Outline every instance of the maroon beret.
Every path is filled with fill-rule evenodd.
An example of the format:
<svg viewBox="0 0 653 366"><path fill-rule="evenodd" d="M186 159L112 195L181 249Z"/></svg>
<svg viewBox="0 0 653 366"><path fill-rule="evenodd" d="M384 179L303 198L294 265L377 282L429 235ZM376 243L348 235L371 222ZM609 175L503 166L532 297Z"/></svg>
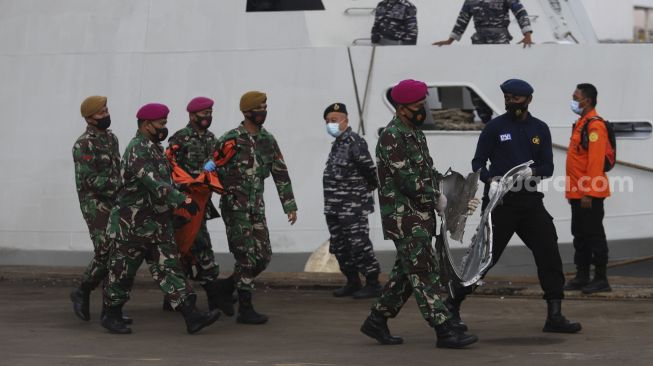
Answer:
<svg viewBox="0 0 653 366"><path fill-rule="evenodd" d="M428 88L424 82L408 79L409 80L404 80L391 89L391 96L393 100L396 104L410 104L415 103L424 99L428 93Z"/></svg>
<svg viewBox="0 0 653 366"><path fill-rule="evenodd" d="M138 111L136 117L140 120L157 120L167 118L169 111L168 107L166 105L158 103L150 103L142 106Z"/></svg>
<svg viewBox="0 0 653 366"><path fill-rule="evenodd" d="M187 111L191 113L198 112L207 109L212 108L215 102L211 99L206 97L195 97L188 103L187 107Z"/></svg>

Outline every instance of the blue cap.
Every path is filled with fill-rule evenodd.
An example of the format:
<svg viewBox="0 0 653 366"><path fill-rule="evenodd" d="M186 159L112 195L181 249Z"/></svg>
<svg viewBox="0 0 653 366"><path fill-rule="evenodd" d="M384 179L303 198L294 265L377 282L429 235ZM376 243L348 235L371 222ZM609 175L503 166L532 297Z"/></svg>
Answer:
<svg viewBox="0 0 653 366"><path fill-rule="evenodd" d="M534 90L532 86L524 80L516 79L509 79L499 86L503 93L507 93L512 94L518 96L529 96L533 94Z"/></svg>

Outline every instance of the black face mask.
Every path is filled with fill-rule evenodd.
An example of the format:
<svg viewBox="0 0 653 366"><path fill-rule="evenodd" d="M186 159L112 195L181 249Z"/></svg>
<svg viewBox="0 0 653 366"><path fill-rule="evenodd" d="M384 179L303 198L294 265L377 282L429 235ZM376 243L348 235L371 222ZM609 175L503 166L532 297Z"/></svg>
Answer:
<svg viewBox="0 0 653 366"><path fill-rule="evenodd" d="M523 114L527 112L528 108L528 104L529 103L526 102L522 103L506 103L505 106L506 111L512 115L517 118L521 118Z"/></svg>
<svg viewBox="0 0 653 366"><path fill-rule="evenodd" d="M159 128L153 127L155 128L155 132L154 137L157 142L161 142L165 140L167 138L168 134L168 128L164 127L165 128Z"/></svg>
<svg viewBox="0 0 653 366"><path fill-rule="evenodd" d="M111 124L111 119L109 115L107 116L99 119L95 119L96 123L96 127L101 130L106 130Z"/></svg>
<svg viewBox="0 0 653 366"><path fill-rule="evenodd" d="M250 111L249 114L249 119L255 124L259 126L263 125L266 119L267 115L267 110L262 110L264 111Z"/></svg>
<svg viewBox="0 0 653 366"><path fill-rule="evenodd" d="M211 126L212 120L212 116L207 116L201 117L203 116L196 115L197 118L196 123L199 128L203 129L207 129Z"/></svg>
<svg viewBox="0 0 653 366"><path fill-rule="evenodd" d="M411 111L412 115L413 116L409 118L409 121L414 125L418 127L422 125L425 122L426 118L426 110L424 106L423 106L416 110L413 110L409 108L407 108Z"/></svg>

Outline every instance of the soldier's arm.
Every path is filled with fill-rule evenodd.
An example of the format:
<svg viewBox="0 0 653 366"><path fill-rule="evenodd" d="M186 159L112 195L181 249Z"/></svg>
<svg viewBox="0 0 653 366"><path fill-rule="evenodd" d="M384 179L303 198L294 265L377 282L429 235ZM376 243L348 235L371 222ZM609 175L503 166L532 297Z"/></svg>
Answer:
<svg viewBox="0 0 653 366"><path fill-rule="evenodd" d="M80 141L75 144L73 148L73 157L75 168L75 178L81 188L85 191L93 192L101 197L112 198L116 190L115 183L112 179L110 165L107 171L102 171L99 166L99 152L93 148L92 144L86 141Z"/></svg>
<svg viewBox="0 0 653 366"><path fill-rule="evenodd" d="M399 140L393 135L385 132L380 138L378 153L379 164L383 164L388 168L392 175L394 183L401 193L410 198L417 199L417 195L426 195L435 198L439 195L431 181L423 179L416 170L412 167L406 151L404 147L404 142Z"/></svg>
<svg viewBox="0 0 653 366"><path fill-rule="evenodd" d="M152 163L151 156L147 153L136 156L132 152L133 160L129 166L130 173L153 195L156 201L172 207L179 207L186 199L186 195L176 189L170 184L161 180L155 166Z"/></svg>
<svg viewBox="0 0 653 366"><path fill-rule="evenodd" d="M532 33L531 23L526 10L522 3L518 0L506 0L507 4L517 20L523 34Z"/></svg>
<svg viewBox="0 0 653 366"><path fill-rule="evenodd" d="M411 7L406 10L406 18L404 19L405 25L406 33L403 40L406 44L414 45L417 43L418 31L417 16L416 18L417 10L415 7Z"/></svg>
<svg viewBox="0 0 653 366"><path fill-rule="evenodd" d="M472 171L477 172L480 168L480 180L488 184L491 178L487 165L491 153L494 148L495 141L491 126L486 126L480 134L472 164Z"/></svg>
<svg viewBox="0 0 653 366"><path fill-rule="evenodd" d="M468 0L466 0L459 14L453 29L450 35L451 39L459 41L464 33L472 17L471 8Z"/></svg>
<svg viewBox="0 0 653 366"><path fill-rule="evenodd" d="M274 156L271 169L271 174L273 178L285 214L298 210L295 200L290 179L285 161L276 140L272 139L274 151Z"/></svg>
<svg viewBox="0 0 653 366"><path fill-rule="evenodd" d="M351 158L360 174L366 179L368 186L373 189L378 188L379 184L375 165L370 153L369 152L367 142L362 138L358 138L352 145L350 152Z"/></svg>

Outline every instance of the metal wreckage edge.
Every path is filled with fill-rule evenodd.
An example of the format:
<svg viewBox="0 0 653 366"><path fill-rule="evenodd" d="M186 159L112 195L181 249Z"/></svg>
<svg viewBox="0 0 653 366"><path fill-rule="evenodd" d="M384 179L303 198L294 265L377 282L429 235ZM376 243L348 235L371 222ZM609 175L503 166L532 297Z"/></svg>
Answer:
<svg viewBox="0 0 653 366"><path fill-rule="evenodd" d="M450 169L442 176L439 182L440 191L447 197L448 205L441 217L441 225L440 232L436 237L436 255L440 268L440 274L442 285L447 287L453 297L453 288L470 286L477 283L491 267L493 246L492 235L492 211L500 204L503 197L513 186L518 177L535 162L531 161L515 166L500 179L498 189L483 212L479 223L463 257L459 264L452 255L449 240L455 240L463 244L464 229L468 216L468 202L475 197L478 187L480 172L471 173L465 178L461 174Z"/></svg>

